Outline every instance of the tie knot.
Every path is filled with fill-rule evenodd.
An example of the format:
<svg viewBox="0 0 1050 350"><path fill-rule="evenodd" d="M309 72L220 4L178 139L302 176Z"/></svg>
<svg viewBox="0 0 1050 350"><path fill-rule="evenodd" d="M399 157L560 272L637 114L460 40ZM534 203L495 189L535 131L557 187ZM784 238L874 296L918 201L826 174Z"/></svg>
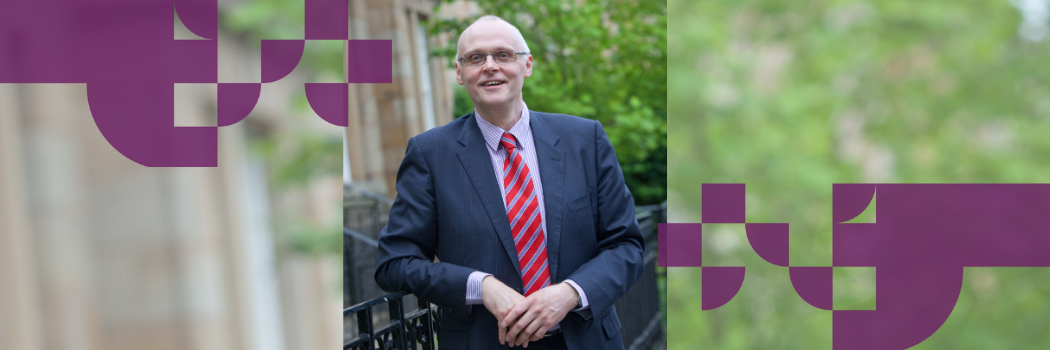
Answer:
<svg viewBox="0 0 1050 350"><path fill-rule="evenodd" d="M512 151L516 146L516 138L512 134L504 132L499 142L508 152Z"/></svg>

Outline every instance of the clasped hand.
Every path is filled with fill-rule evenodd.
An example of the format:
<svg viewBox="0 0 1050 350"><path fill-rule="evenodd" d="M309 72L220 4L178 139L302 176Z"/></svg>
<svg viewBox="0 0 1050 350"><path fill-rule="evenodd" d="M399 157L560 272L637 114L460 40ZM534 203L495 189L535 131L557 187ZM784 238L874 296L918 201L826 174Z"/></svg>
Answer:
<svg viewBox="0 0 1050 350"><path fill-rule="evenodd" d="M513 346L521 345L527 348L528 342L540 340L549 329L560 322L577 304L578 294L575 288L565 283L554 284L539 290L526 297L513 290L492 276L486 276L482 282L482 300L484 305L497 319L501 344L507 343Z"/></svg>

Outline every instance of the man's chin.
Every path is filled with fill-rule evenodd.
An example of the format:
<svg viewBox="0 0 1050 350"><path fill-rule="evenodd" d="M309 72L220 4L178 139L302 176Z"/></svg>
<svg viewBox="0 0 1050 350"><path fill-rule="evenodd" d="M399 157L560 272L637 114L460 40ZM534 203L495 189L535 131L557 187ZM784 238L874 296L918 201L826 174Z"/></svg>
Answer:
<svg viewBox="0 0 1050 350"><path fill-rule="evenodd" d="M509 105L513 102L513 99L503 97L489 96L484 96L477 100L473 101L476 107L485 108L496 108L503 107Z"/></svg>

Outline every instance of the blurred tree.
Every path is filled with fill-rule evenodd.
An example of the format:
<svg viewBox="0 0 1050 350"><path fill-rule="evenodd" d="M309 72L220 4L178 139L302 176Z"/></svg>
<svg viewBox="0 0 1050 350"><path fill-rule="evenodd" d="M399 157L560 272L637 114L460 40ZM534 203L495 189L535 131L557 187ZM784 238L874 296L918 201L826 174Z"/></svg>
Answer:
<svg viewBox="0 0 1050 350"><path fill-rule="evenodd" d="M601 121L614 146L628 185L638 205L655 204L665 201L666 194L666 2L639 0L602 0L575 2L551 0L477 0L482 12L502 17L519 28L528 44L535 62L534 74L524 88L523 97L531 110L569 114ZM451 20L431 19L429 23L431 35L448 32L453 34L445 47L434 54L445 57L454 57L458 35L472 20ZM457 92L456 117L473 110L460 103L467 94Z"/></svg>
<svg viewBox="0 0 1050 350"><path fill-rule="evenodd" d="M287 118L293 119L285 128L255 136L251 144L256 157L266 160L271 188L279 203L298 200L318 181L338 177L342 169L342 141L338 133L323 133L305 126L307 122L303 119L312 117L312 111L302 89L288 96ZM219 17L222 28L239 40L258 49L260 40L281 39L302 39L304 35L304 0L253 0L226 7L220 7ZM301 207L284 210L278 206L274 221L282 249L292 254L313 256L341 254L342 239L338 221L320 222ZM310 40L305 46L303 56L295 70L306 75L306 81L323 82L342 78L343 42L338 40Z"/></svg>
<svg viewBox="0 0 1050 350"><path fill-rule="evenodd" d="M668 174L672 222L700 222L700 183L746 183L748 222L790 222L792 266L829 266L831 262L831 184L855 182L1050 182L1050 85L1050 40L1024 41L1017 34L1022 15L1006 0L928 1L891 0L877 1L825 0L798 2L771 0L719 1L670 1L669 63L673 72L669 80L671 168ZM813 308L799 299L786 278L787 271L757 259L746 243L725 253L745 256L746 281L737 297L722 308L700 313L698 269L668 269L669 340L671 348L764 349L829 349L831 345L831 313ZM958 305L940 331L916 349L1036 349L1049 345L1050 278L1031 278L1032 270L1002 268L975 280L969 268Z"/></svg>

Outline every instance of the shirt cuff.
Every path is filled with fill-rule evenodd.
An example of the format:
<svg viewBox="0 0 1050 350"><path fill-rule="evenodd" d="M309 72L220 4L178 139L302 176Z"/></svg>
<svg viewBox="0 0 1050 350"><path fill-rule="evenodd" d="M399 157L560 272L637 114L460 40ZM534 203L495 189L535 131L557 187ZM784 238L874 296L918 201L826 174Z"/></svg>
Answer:
<svg viewBox="0 0 1050 350"><path fill-rule="evenodd" d="M580 286L570 279L566 279L564 282L568 283L571 286L576 290L580 297L580 308L575 309L571 311L578 311L585 310L589 308L589 303L585 293Z"/></svg>
<svg viewBox="0 0 1050 350"><path fill-rule="evenodd" d="M478 271L474 271L469 275L467 283L466 294L466 305L474 305L483 304L481 287L484 277L491 276L491 274L485 273Z"/></svg>

